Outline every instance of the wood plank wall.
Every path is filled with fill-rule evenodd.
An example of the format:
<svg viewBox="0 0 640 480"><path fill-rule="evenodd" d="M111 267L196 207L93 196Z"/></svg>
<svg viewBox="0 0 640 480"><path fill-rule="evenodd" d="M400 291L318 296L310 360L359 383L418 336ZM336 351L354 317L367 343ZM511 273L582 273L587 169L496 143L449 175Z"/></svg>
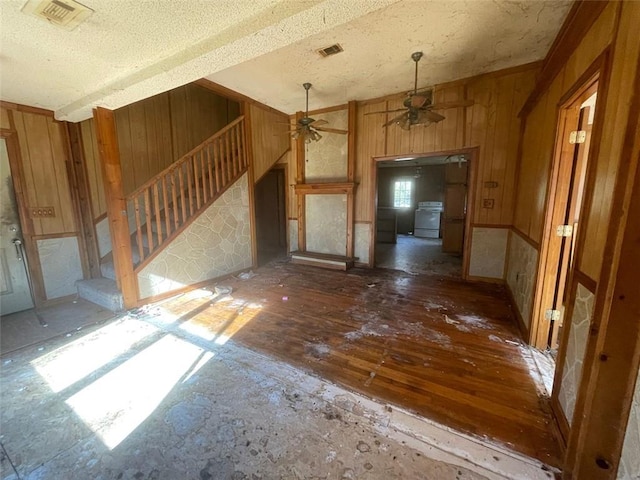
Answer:
<svg viewBox="0 0 640 480"><path fill-rule="evenodd" d="M77 227L67 173L67 164L70 160L67 145L67 134L63 123L55 121L51 116L12 110L13 121L19 142L26 193L27 207L29 211L35 207L54 207L55 217L32 217L33 225L33 235L44 236L77 233Z"/></svg>
<svg viewBox="0 0 640 480"><path fill-rule="evenodd" d="M147 180L164 169L176 160L239 116L240 108L239 103L224 98L201 86L190 84L155 96L116 110L115 115L121 162L124 193L128 194ZM81 122L84 152L86 160L92 200L93 218L98 218L106 213L106 207L93 118Z"/></svg>
<svg viewBox="0 0 640 480"><path fill-rule="evenodd" d="M278 113L271 109L264 108L257 104L252 103L247 105L249 112L249 117L251 124L251 133L253 149L253 167L254 181L257 182L284 154L290 147L290 139L287 133L289 129L288 127L289 119L287 115Z"/></svg>
<svg viewBox="0 0 640 480"><path fill-rule="evenodd" d="M514 219L514 227L527 238L536 244L540 243L543 231L544 213L557 123L558 105L561 99L612 41L616 19L616 6L614 2L607 6L561 69L551 84L540 95L536 103L526 117L523 140L522 155L517 183ZM606 193L611 193L610 176L614 156L601 157L597 161L598 176L602 180L596 182L595 189L591 192L585 192L585 199L595 195L588 217L583 222L587 229L589 255L582 255L579 268L593 280L598 278L609 215L608 203L603 201ZM614 135L603 135L603 146L610 150ZM615 114L615 110L607 108L608 113ZM597 99L600 104L605 99Z"/></svg>
<svg viewBox="0 0 640 480"><path fill-rule="evenodd" d="M514 184L520 124L517 115L533 87L538 69L537 63L436 86L434 96L434 102L470 100L474 102L473 106L450 109L441 112L446 118L440 123L426 127L414 127L408 132L396 126L382 128L386 115L366 115L371 112L401 108L403 96L378 100L360 102L358 106L357 131L356 180L357 184L355 221L360 222L372 222L374 217L373 205L371 200L375 186L372 182L373 164L372 158L384 156L403 156L407 154L426 154L480 146L476 193L475 209L473 213L473 223L487 225L510 225L513 213ZM494 209L482 208L481 198L494 198ZM498 182L498 188L486 189L482 187L486 181Z"/></svg>

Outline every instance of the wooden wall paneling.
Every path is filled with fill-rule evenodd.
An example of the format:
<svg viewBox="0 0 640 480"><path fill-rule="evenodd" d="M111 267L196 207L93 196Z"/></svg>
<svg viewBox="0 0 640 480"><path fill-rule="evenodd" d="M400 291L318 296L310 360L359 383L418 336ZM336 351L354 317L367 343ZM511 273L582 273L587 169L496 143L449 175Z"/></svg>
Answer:
<svg viewBox="0 0 640 480"><path fill-rule="evenodd" d="M252 140L254 147L254 168L255 180L258 181L282 156L290 147L290 142L288 132L289 116L278 114L255 105L248 105L248 109L251 111L252 131Z"/></svg>
<svg viewBox="0 0 640 480"><path fill-rule="evenodd" d="M112 247L117 283L123 295L125 308L131 308L137 306L138 298L138 291L137 278L134 272L132 260L131 242L127 217L121 214L126 210L126 203L122 180L122 171L120 165L118 139L114 112L98 107L94 112L94 117L102 167L106 195Z"/></svg>
<svg viewBox="0 0 640 480"><path fill-rule="evenodd" d="M536 144L539 149L539 153L534 172L532 197L528 200L530 211L529 236L539 243L542 237L544 220L544 211L549 192L549 182L554 145L557 133L557 123L560 97L562 96L563 77L563 71L551 85L546 103L544 116L542 122L542 130Z"/></svg>
<svg viewBox="0 0 640 480"><path fill-rule="evenodd" d="M106 203L103 182L102 171L100 163L97 141L93 119L89 119L80 123L80 128L82 140L83 154L85 161L88 185L91 198L92 216L94 220L106 213Z"/></svg>
<svg viewBox="0 0 640 480"><path fill-rule="evenodd" d="M355 221L373 221L375 205L370 204L371 192L375 191L374 172L375 168L372 158L378 156L384 156L386 152L387 132L383 126L385 115L380 114L366 115L366 113L387 110L387 102L383 101L378 103L359 104L357 114L357 126L355 180L358 186L355 196Z"/></svg>
<svg viewBox="0 0 640 480"><path fill-rule="evenodd" d="M14 111L13 115L15 127L18 133L27 195L27 207L50 206L55 207L55 216L34 219L34 234L39 235L74 232L76 231L71 198L69 190L65 164L68 154L66 150L66 139L64 131L51 117L37 114Z"/></svg>
<svg viewBox="0 0 640 480"><path fill-rule="evenodd" d="M125 195L132 192L136 187L142 184L153 175L153 171L150 167L149 150L149 144L147 138L147 130L145 108L145 101L141 101L133 104L127 107L129 111L129 128L131 132L132 177L127 178L123 178L124 191Z"/></svg>
<svg viewBox="0 0 640 480"><path fill-rule="evenodd" d="M25 123L25 118L23 113L13 111L12 115L20 146L21 160L25 190L25 205L26 211L30 218L33 226L33 235L43 234L43 228L41 218L31 216L29 207L38 205L38 194L34 175L31 157L37 151L31 152L28 134L28 127Z"/></svg>
<svg viewBox="0 0 640 480"><path fill-rule="evenodd" d="M169 91L172 137L172 150L174 159L178 159L183 154L189 151L188 144L184 134L188 123L186 89L180 88Z"/></svg>
<svg viewBox="0 0 640 480"><path fill-rule="evenodd" d="M588 201L587 214L582 226L586 229L584 250L591 253L580 257L580 269L591 278L598 281L602 264L602 256L606 242L607 230L612 211L610 202L620 161L619 154L623 146L623 138L620 134L620 120L629 111L630 105L619 92L637 91L637 84L630 74L635 67L632 59L638 46L637 38L623 36L615 42L610 83L616 86L606 92L606 98L597 100L606 104L603 119L601 140L598 147L598 155L594 163L595 167L593 187L587 194ZM621 21L627 22L627 18L623 15Z"/></svg>
<svg viewBox="0 0 640 480"><path fill-rule="evenodd" d="M523 121L525 122L522 140L522 154L519 164L519 174L517 181L516 204L514 218L514 225L525 235L531 239L531 222L532 218L531 201L534 197L536 189L538 188L536 173L544 151L537 145L541 140L545 126L545 120L544 116L549 95L546 93L541 96L537 105Z"/></svg>
<svg viewBox="0 0 640 480"><path fill-rule="evenodd" d="M490 124L490 118L492 94L491 86L487 79L481 80L474 82L469 86L469 96L474 102L470 112L471 122L470 121L469 145L476 146L481 146L478 159L478 164L476 169L478 181L481 183L486 176L485 171L489 168L486 164L491 154L493 145L487 145L487 131ZM475 193L476 197L476 204L480 207L471 213L473 219L473 223L486 223L487 212L482 207L482 196L484 192L482 188L478 188Z"/></svg>
<svg viewBox="0 0 640 480"><path fill-rule="evenodd" d="M483 178L483 183L487 181L494 181L498 184L497 188L488 188L483 185L479 187L483 189L483 196L494 199L494 209L486 209L486 223L491 224L507 224L511 221L513 207L509 202L505 202L505 192L513 183L514 179L508 177L507 172L514 173L510 166L515 165L515 150L510 152L509 148L516 145L509 142L513 124L517 124L512 116L512 107L514 99L516 75L509 75L498 79L495 83L495 89L492 93L495 99L495 127L487 132L487 143L492 143L492 153L485 163L487 177ZM506 198L510 197L508 192Z"/></svg>
<svg viewBox="0 0 640 480"><path fill-rule="evenodd" d="M12 129L11 123L9 117L9 110L4 108L0 108L0 128L10 130Z"/></svg>
<svg viewBox="0 0 640 480"><path fill-rule="evenodd" d="M354 182L355 174L357 135L357 111L358 107L356 101L350 101L348 105L348 155L347 178L347 182Z"/></svg>
<svg viewBox="0 0 640 480"><path fill-rule="evenodd" d="M61 211L55 213L61 217L63 232L77 232L78 229L76 224L75 207L72 196L68 174L67 164L71 161L68 141L67 136L66 126L59 122L48 122L48 126L55 177L54 178L56 188L58 191L58 201Z"/></svg>
<svg viewBox="0 0 640 480"><path fill-rule="evenodd" d="M83 264L86 263L85 277L97 278L101 277L100 266L100 260L93 217L93 208L87 173L87 163L85 158L81 127L80 123L67 123L69 146L71 157L69 164L69 176L74 194L74 208L79 225L79 242L83 259Z"/></svg>

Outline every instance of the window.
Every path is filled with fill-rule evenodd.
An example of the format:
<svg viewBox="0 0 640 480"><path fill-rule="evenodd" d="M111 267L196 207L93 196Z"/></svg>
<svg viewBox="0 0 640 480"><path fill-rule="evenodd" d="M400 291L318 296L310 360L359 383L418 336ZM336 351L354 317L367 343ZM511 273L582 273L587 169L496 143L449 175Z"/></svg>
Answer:
<svg viewBox="0 0 640 480"><path fill-rule="evenodd" d="M399 208L404 208L411 207L411 200L412 180L400 180L394 182L394 207Z"/></svg>

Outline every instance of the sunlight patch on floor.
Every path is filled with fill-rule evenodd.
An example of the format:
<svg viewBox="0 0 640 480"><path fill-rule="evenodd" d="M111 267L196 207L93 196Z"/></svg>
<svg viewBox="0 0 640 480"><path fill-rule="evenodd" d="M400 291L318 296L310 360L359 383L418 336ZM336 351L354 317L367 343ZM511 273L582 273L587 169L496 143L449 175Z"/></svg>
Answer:
<svg viewBox="0 0 640 480"><path fill-rule="evenodd" d="M232 336L253 320L256 315L261 311L262 305L241 299L235 299L231 297L225 297L184 323L180 324L179 328L186 333L194 335L207 341L212 341L216 344L221 345L225 344Z"/></svg>
<svg viewBox="0 0 640 480"><path fill-rule="evenodd" d="M156 408L182 378L196 367L203 358L205 350L169 334L156 342L65 401L85 423L88 427L92 429L108 448L113 449L131 434Z"/></svg>
<svg viewBox="0 0 640 480"><path fill-rule="evenodd" d="M46 380L53 392L59 392L72 385L126 352L136 343L157 332L157 328L147 323L133 319L126 318L101 328L40 357L30 362L36 371Z"/></svg>

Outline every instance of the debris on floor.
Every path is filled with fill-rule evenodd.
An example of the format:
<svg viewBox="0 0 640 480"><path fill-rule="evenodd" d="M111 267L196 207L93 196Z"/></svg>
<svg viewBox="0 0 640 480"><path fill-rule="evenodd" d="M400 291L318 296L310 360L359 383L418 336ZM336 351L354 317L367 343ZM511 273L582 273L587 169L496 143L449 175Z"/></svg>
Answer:
<svg viewBox="0 0 640 480"><path fill-rule="evenodd" d="M436 479L479 480L487 478L470 470L429 458L419 451L381 433L374 425L378 420L374 415L367 416L356 400L347 393L331 402L315 393L302 390L310 381L307 375L263 358L238 346L220 347L211 342L196 344L176 336L176 330L160 331L141 320L131 319L85 330L86 341L75 339L72 347L66 338L54 339L47 344L47 363L43 364L41 348L24 349L2 371L2 440L19 476L6 468L3 480L65 479L78 478L134 480L143 479L300 479L323 478L349 479L430 478ZM75 348L99 352L105 363L84 377L73 378L75 370L87 372L86 366L72 363ZM91 391L114 375L120 378L129 368L134 376L107 396L97 397ZM151 350L158 349L163 341L171 346L168 363L161 361L162 354L157 353L157 361L139 363ZM134 333L132 321L146 326L140 332L140 339L126 351L111 342L122 342ZM123 335L101 334L100 328L123 328ZM70 379L61 390L57 385L55 374ZM315 350L321 355L328 347L320 344ZM109 351L115 352L113 359L103 356ZM177 365L183 365L185 373L180 376Z"/></svg>

